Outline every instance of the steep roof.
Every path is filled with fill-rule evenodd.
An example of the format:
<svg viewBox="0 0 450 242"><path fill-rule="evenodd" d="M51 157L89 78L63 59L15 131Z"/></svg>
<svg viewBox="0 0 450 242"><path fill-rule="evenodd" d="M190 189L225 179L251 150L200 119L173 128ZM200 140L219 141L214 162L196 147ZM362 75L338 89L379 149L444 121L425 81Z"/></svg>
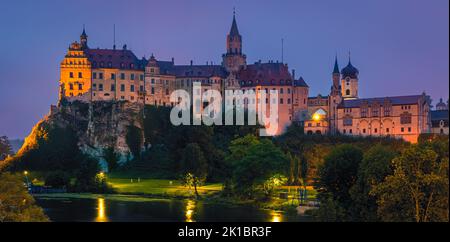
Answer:
<svg viewBox="0 0 450 242"><path fill-rule="evenodd" d="M431 120L433 121L448 120L449 118L449 111L447 110L435 110L431 111Z"/></svg>
<svg viewBox="0 0 450 242"><path fill-rule="evenodd" d="M337 56L336 56L334 65L333 74L340 74L338 65Z"/></svg>
<svg viewBox="0 0 450 242"><path fill-rule="evenodd" d="M238 36L239 34L239 33L235 17L233 14L233 19L231 28L229 34L231 36Z"/></svg>
<svg viewBox="0 0 450 242"><path fill-rule="evenodd" d="M142 70L146 64L144 60L138 59L131 50L123 49L119 50L117 49L86 49L85 53L91 63L93 68L106 68L129 69L136 69Z"/></svg>
<svg viewBox="0 0 450 242"><path fill-rule="evenodd" d="M205 77L218 76L224 78L226 77L226 72L224 68L222 66L218 65L173 65L172 67L168 68L168 73L171 74L175 75L178 77Z"/></svg>
<svg viewBox="0 0 450 242"><path fill-rule="evenodd" d="M369 106L375 103L381 104L381 105L386 101L393 105L402 105L415 104L419 103L419 100L424 96L420 95L411 95L407 96L400 96L384 97L380 97L370 98L360 99L344 100L339 106L339 108L355 108L359 107L366 102Z"/></svg>
<svg viewBox="0 0 450 242"><path fill-rule="evenodd" d="M239 71L237 75L237 79L239 79L244 86L247 85L285 85L285 81L292 80L292 76L290 74L286 65L282 63L276 63L270 62L268 63L257 63L249 65Z"/></svg>

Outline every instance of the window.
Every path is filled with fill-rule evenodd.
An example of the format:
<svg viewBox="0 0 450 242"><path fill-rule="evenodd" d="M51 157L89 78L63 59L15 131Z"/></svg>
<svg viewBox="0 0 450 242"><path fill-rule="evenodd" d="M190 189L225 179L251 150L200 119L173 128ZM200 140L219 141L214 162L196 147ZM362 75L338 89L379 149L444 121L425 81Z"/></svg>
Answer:
<svg viewBox="0 0 450 242"><path fill-rule="evenodd" d="M411 127L408 127L408 132L411 132L412 131Z"/></svg>
<svg viewBox="0 0 450 242"><path fill-rule="evenodd" d="M125 90L125 85L123 84L121 84L120 89L121 92L124 92Z"/></svg>
<svg viewBox="0 0 450 242"><path fill-rule="evenodd" d="M103 91L103 84L99 84L99 91Z"/></svg>
<svg viewBox="0 0 450 242"><path fill-rule="evenodd" d="M346 96L350 95L350 90L348 89L347 88L345 92L346 94L344 95L348 95Z"/></svg>
<svg viewBox="0 0 450 242"><path fill-rule="evenodd" d="M140 85L140 92L143 92L144 90L144 86Z"/></svg>
<svg viewBox="0 0 450 242"><path fill-rule="evenodd" d="M99 79L103 79L103 73L99 73Z"/></svg>
<svg viewBox="0 0 450 242"><path fill-rule="evenodd" d="M373 107L372 110L372 117L378 117L379 115L379 109L381 108L377 107Z"/></svg>
<svg viewBox="0 0 450 242"><path fill-rule="evenodd" d="M151 84L155 84L155 79L152 78L151 80Z"/></svg>
<svg viewBox="0 0 450 242"><path fill-rule="evenodd" d="M141 74L139 77L140 81L143 81L144 79L144 75Z"/></svg>
<svg viewBox="0 0 450 242"><path fill-rule="evenodd" d="M385 106L384 109L384 116L388 117L389 116L391 115L391 107L389 106Z"/></svg>
<svg viewBox="0 0 450 242"><path fill-rule="evenodd" d="M344 117L343 124L345 126L352 126L353 122L352 124L352 118L350 117L346 117L345 119Z"/></svg>
<svg viewBox="0 0 450 242"><path fill-rule="evenodd" d="M361 117L363 118L367 117L367 113L368 109L367 107L363 107L362 109L361 107Z"/></svg>
<svg viewBox="0 0 450 242"><path fill-rule="evenodd" d="M79 72L78 74L78 78L83 78L82 73L83 72Z"/></svg>
<svg viewBox="0 0 450 242"><path fill-rule="evenodd" d="M366 129L364 129L361 131L365 134L366 133Z"/></svg>
<svg viewBox="0 0 450 242"><path fill-rule="evenodd" d="M288 105L289 104L291 104L291 99L289 97L287 100Z"/></svg>
<svg viewBox="0 0 450 242"><path fill-rule="evenodd" d="M343 129L343 134L346 134L346 129Z"/></svg>
<svg viewBox="0 0 450 242"><path fill-rule="evenodd" d="M111 79L114 80L116 79L116 77L114 73L111 73Z"/></svg>
<svg viewBox="0 0 450 242"><path fill-rule="evenodd" d="M95 72L93 72L93 79L97 79L97 73Z"/></svg>
<svg viewBox="0 0 450 242"><path fill-rule="evenodd" d="M287 90L288 95L289 94L291 94L291 89L289 87Z"/></svg>
<svg viewBox="0 0 450 242"><path fill-rule="evenodd" d="M377 128L374 128L374 133L377 133L378 129L377 131Z"/></svg>
<svg viewBox="0 0 450 242"><path fill-rule="evenodd" d="M135 74L131 74L130 77L131 80L135 80Z"/></svg>
<svg viewBox="0 0 450 242"><path fill-rule="evenodd" d="M73 78L73 72L70 72L69 75L70 78Z"/></svg>
<svg viewBox="0 0 450 242"><path fill-rule="evenodd" d="M73 90L73 84L71 82L69 85L69 90Z"/></svg>
<svg viewBox="0 0 450 242"><path fill-rule="evenodd" d="M283 94L284 92L283 88L280 88L280 94Z"/></svg>
<svg viewBox="0 0 450 242"><path fill-rule="evenodd" d="M280 104L283 104L283 98L280 98Z"/></svg>
<svg viewBox="0 0 450 242"><path fill-rule="evenodd" d="M404 128L402 126L401 131L402 132L404 132Z"/></svg>
<svg viewBox="0 0 450 242"><path fill-rule="evenodd" d="M349 133L352 134L352 129L349 129Z"/></svg>
<svg viewBox="0 0 450 242"><path fill-rule="evenodd" d="M166 89L166 95L169 95L169 89Z"/></svg>
<svg viewBox="0 0 450 242"><path fill-rule="evenodd" d="M78 90L83 90L83 84L78 84Z"/></svg>
<svg viewBox="0 0 450 242"><path fill-rule="evenodd" d="M390 131L390 129L388 128L386 128L386 133L389 133Z"/></svg>
<svg viewBox="0 0 450 242"><path fill-rule="evenodd" d="M151 87L151 94L155 94L155 90L154 87Z"/></svg>
<svg viewBox="0 0 450 242"><path fill-rule="evenodd" d="M411 122L411 114L407 113L404 113L400 115L400 123L403 124L410 124Z"/></svg>
<svg viewBox="0 0 450 242"><path fill-rule="evenodd" d="M130 85L130 91L133 92L135 91L134 86L135 85Z"/></svg>
<svg viewBox="0 0 450 242"><path fill-rule="evenodd" d="M92 86L93 90L96 90L97 85L95 83L92 85L93 87Z"/></svg>
<svg viewBox="0 0 450 242"><path fill-rule="evenodd" d="M109 90L114 91L115 91L115 85L113 84L111 84L111 89Z"/></svg>
<svg viewBox="0 0 450 242"><path fill-rule="evenodd" d="M123 80L125 79L125 74L124 73L120 73L120 77L122 81Z"/></svg>

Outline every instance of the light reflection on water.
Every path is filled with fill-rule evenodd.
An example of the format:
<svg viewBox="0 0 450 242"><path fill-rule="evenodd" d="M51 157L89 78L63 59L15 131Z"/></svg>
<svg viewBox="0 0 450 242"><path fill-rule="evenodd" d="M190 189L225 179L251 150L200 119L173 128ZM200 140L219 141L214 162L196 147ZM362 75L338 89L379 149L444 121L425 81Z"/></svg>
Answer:
<svg viewBox="0 0 450 242"><path fill-rule="evenodd" d="M303 216L298 216L280 211L260 209L250 206L230 206L219 204L206 203L192 199L180 200L159 200L141 202L133 201L120 201L107 198L102 197L93 199L36 199L37 203L41 206L52 221L90 221L101 222L124 221L161 221L174 222L178 221L193 222L234 222L241 221L246 222L257 221L278 222L301 221L309 221Z"/></svg>
<svg viewBox="0 0 450 242"><path fill-rule="evenodd" d="M108 220L108 216L107 218L106 213L105 208L106 210L105 203L105 199L103 198L98 198L97 201L97 216L95 221L98 222L107 222Z"/></svg>
<svg viewBox="0 0 450 242"><path fill-rule="evenodd" d="M186 219L185 221L188 222L196 222L193 219L193 214L194 216L196 206L196 202L193 200L187 200L185 211Z"/></svg>

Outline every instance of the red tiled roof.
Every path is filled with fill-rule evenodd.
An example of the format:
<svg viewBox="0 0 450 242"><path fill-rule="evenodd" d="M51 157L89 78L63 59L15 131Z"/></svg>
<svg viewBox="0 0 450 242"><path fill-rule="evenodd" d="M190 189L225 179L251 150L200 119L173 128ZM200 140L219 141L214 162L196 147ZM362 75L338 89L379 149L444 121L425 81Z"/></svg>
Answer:
<svg viewBox="0 0 450 242"><path fill-rule="evenodd" d="M145 61L137 58L131 50L121 49L122 50L116 49L86 49L85 52L92 65L93 68L106 68L129 69L136 69L143 70L145 66Z"/></svg>

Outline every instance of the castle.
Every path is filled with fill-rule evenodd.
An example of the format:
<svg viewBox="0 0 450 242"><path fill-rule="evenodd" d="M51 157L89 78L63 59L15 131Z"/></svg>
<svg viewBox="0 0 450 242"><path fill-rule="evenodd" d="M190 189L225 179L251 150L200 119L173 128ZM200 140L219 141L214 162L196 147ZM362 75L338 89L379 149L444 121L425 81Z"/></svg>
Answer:
<svg viewBox="0 0 450 242"><path fill-rule="evenodd" d="M226 38L226 53L222 55L222 65L216 65L211 62L204 65L194 65L192 61L189 65L176 65L173 58L169 61L158 60L153 54L149 59L139 58L125 45L120 50L114 45L112 49L89 48L87 35L84 28L79 41L71 44L60 68L60 97L71 101L78 100L86 102L120 100L145 104L168 106L176 105L169 100L173 90L183 89L192 95L192 85L196 82L201 83L203 92L212 89L222 92L226 89L262 91L278 90L278 134L282 134L292 122L298 122L304 126L305 134L333 134L387 136L402 138L411 142L416 142L419 134L431 132L430 99L425 93L418 95L370 98L359 98L358 90L359 80L359 70L353 66L349 58L348 65L339 71L337 57L331 75L331 89L328 96L309 97L309 87L302 77L295 77L295 70L290 71L287 64L273 61L266 63L260 61L248 65L243 49L243 42L234 13L231 28ZM247 102L270 105L269 98L262 100L255 99Z"/></svg>

